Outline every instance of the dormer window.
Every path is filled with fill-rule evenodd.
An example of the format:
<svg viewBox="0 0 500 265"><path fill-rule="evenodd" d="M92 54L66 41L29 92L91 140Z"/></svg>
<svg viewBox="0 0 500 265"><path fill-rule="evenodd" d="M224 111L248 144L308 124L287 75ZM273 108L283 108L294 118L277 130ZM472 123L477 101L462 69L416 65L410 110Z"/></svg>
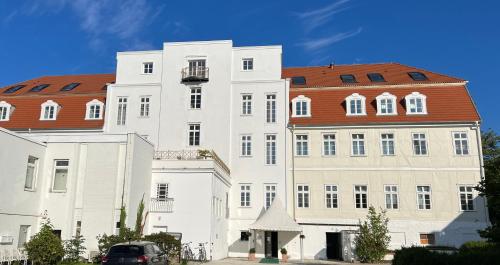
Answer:
<svg viewBox="0 0 500 265"><path fill-rule="evenodd" d="M0 121L9 121L11 112L11 108L12 108L11 104L8 103L4 101L0 101Z"/></svg>
<svg viewBox="0 0 500 265"><path fill-rule="evenodd" d="M384 93L376 97L377 105L377 115L396 115L397 113L396 100L396 96L393 95L387 92L384 92Z"/></svg>
<svg viewBox="0 0 500 265"><path fill-rule="evenodd" d="M343 83L355 83L357 82L355 76L351 74L347 74L343 75L340 75L340 77Z"/></svg>
<svg viewBox="0 0 500 265"><path fill-rule="evenodd" d="M417 92L412 92L412 93L406 96L405 98L406 104L407 114L411 115L412 114L427 114L426 100L426 96Z"/></svg>
<svg viewBox="0 0 500 265"><path fill-rule="evenodd" d="M302 95L300 95L293 99L292 100L292 104L293 108L292 113L292 117L310 117L311 115L311 99Z"/></svg>
<svg viewBox="0 0 500 265"><path fill-rule="evenodd" d="M353 94L347 97L346 99L347 115L366 115L366 109L365 104L366 98L363 96L357 93L353 93Z"/></svg>
<svg viewBox="0 0 500 265"><path fill-rule="evenodd" d="M40 120L56 120L57 116L60 106L55 102L51 100L48 100L41 105L41 111Z"/></svg>
<svg viewBox="0 0 500 265"><path fill-rule="evenodd" d="M415 81L427 81L428 79L426 75L424 73L420 72L408 72L408 75Z"/></svg>
<svg viewBox="0 0 500 265"><path fill-rule="evenodd" d="M102 119L102 116L104 107L104 103L96 99L93 99L93 100L87 103L86 106L86 112L85 119L88 120L98 120Z"/></svg>
<svg viewBox="0 0 500 265"><path fill-rule="evenodd" d="M146 62L144 63L143 64L143 73L146 74L152 74L153 72L153 62Z"/></svg>

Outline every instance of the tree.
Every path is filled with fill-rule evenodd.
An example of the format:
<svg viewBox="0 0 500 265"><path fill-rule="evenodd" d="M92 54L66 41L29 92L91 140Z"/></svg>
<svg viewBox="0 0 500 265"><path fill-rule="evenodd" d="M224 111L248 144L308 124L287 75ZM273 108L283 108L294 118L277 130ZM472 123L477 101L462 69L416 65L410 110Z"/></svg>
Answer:
<svg viewBox="0 0 500 265"><path fill-rule="evenodd" d="M480 195L486 198L487 202L490 219L492 225L484 230L479 231L480 235L492 242L500 243L500 136L490 129L490 130L482 134L482 145L484 161L484 168L485 176L476 188L479 192Z"/></svg>
<svg viewBox="0 0 500 265"><path fill-rule="evenodd" d="M86 248L84 245L85 240L83 236L79 235L75 235L72 239L65 241L64 245L65 257L65 261L72 263L78 262L80 260L80 256L85 253Z"/></svg>
<svg viewBox="0 0 500 265"><path fill-rule="evenodd" d="M125 225L126 220L126 216L127 216L125 207L123 204L120 210L120 217L119 226L120 224L119 231L119 235L122 236L126 233L126 223Z"/></svg>
<svg viewBox="0 0 500 265"><path fill-rule="evenodd" d="M138 206L136 219L135 230L136 237L138 237L142 236L142 225L144 209L145 205L144 204L144 194Z"/></svg>
<svg viewBox="0 0 500 265"><path fill-rule="evenodd" d="M29 258L32 262L32 264L37 265L39 264L44 265L50 265L57 264L64 256L64 251L63 246L61 241L53 232L53 227L48 218L46 221L42 222L40 230L30 241L25 244L25 248L27 252Z"/></svg>
<svg viewBox="0 0 500 265"><path fill-rule="evenodd" d="M369 262L371 263L381 261L387 252L390 241L390 237L388 234L388 222L389 220L386 216L385 210L377 213L374 207L370 205L366 221L360 222L359 234L355 237L355 248L356 254L359 260L364 263Z"/></svg>

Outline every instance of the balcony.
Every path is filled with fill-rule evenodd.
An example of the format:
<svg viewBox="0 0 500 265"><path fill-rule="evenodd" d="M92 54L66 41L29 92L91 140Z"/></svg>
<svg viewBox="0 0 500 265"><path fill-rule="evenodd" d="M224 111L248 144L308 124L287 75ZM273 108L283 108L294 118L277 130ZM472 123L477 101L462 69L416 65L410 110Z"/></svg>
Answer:
<svg viewBox="0 0 500 265"><path fill-rule="evenodd" d="M192 67L187 67L182 69L182 82L207 82L209 79L209 68L204 66L195 66L197 67L190 66Z"/></svg>
<svg viewBox="0 0 500 265"><path fill-rule="evenodd" d="M164 213L172 213L173 211L173 207L174 199L172 198L161 199L157 198L151 198L149 209L149 212Z"/></svg>

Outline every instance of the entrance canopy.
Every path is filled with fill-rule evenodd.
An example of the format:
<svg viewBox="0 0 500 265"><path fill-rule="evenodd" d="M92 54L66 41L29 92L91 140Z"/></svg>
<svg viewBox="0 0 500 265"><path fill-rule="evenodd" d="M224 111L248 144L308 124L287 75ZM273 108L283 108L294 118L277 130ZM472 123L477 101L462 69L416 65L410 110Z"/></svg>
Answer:
<svg viewBox="0 0 500 265"><path fill-rule="evenodd" d="M249 228L253 230L270 231L281 231L298 232L302 232L302 227L295 222L288 214L282 204L280 200L276 197L266 212L261 215Z"/></svg>

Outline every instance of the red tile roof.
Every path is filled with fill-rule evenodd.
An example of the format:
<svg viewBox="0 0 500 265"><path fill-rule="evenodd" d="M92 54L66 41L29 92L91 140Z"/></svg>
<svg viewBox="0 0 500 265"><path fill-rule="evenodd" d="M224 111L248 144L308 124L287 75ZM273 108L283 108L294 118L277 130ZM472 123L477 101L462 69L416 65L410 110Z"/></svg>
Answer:
<svg viewBox="0 0 500 265"><path fill-rule="evenodd" d="M10 117L9 121L0 121L0 126L12 130L24 130L31 129L35 130L72 129L102 129L105 120L85 120L86 107L86 103L94 99L100 100L105 104L106 93L105 84L115 82L115 75L111 74L96 74L94 75L80 75L52 76L42 77L22 82L2 88L0 88L0 101L5 101L10 104L15 108ZM40 121L41 104L48 100L52 100L59 104L61 108L57 115L57 120L51 121ZM8 88L18 84L27 85L15 93L9 94L2 93ZM29 92L31 88L40 84L49 84L51 85L39 92ZM71 91L60 91L61 88L71 83L82 83Z"/></svg>
<svg viewBox="0 0 500 265"><path fill-rule="evenodd" d="M385 64L356 65L336 66L331 70L328 66L320 67L311 67L289 68L283 70L283 76L289 78L296 76L305 76L307 84L303 86L292 85L290 91L290 101L299 95L303 95L311 99L311 117L298 117L290 118L290 123L301 126L350 125L377 124L438 123L459 122L470 122L479 121L480 117L468 92L464 80L434 73L429 71L393 63ZM427 115L407 115L404 97L413 92L419 92L427 96ZM377 116L376 97L385 92L389 92L397 97L396 103L398 116ZM366 107L367 115L361 116L346 116L345 98L354 93L358 93L366 97ZM377 72L383 74L387 82L379 83L373 83L367 77L367 73ZM414 81L407 75L411 71L423 72L430 79L426 81ZM352 84L343 84L340 79L340 74L354 74L359 82Z"/></svg>

